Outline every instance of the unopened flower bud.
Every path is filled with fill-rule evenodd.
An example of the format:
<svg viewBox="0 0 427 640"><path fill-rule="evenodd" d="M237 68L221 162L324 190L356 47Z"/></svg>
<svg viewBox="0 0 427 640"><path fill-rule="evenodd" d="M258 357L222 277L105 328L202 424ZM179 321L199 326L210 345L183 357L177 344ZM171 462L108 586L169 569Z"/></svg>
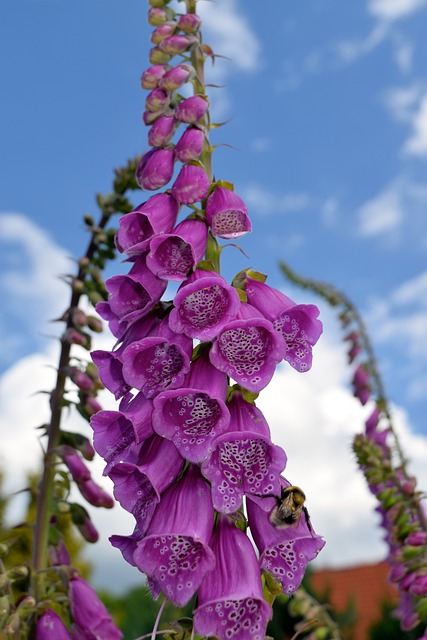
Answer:
<svg viewBox="0 0 427 640"><path fill-rule="evenodd" d="M71 316L73 325L76 327L83 327L87 325L87 316L85 312L81 309L78 307L74 307L71 311Z"/></svg>
<svg viewBox="0 0 427 640"><path fill-rule="evenodd" d="M141 87L148 90L153 89L159 86L159 82L166 72L167 68L162 64L157 64L150 67L144 71L141 77Z"/></svg>
<svg viewBox="0 0 427 640"><path fill-rule="evenodd" d="M169 21L163 23L156 28L152 33L151 38L151 42L155 44L159 44L166 38L173 35L176 30L177 26L176 22Z"/></svg>
<svg viewBox="0 0 427 640"><path fill-rule="evenodd" d="M29 570L27 566L23 565L19 565L12 568L9 572L9 577L13 580L20 580L26 578L29 574Z"/></svg>
<svg viewBox="0 0 427 640"><path fill-rule="evenodd" d="M18 631L20 624L20 618L18 614L19 613L13 612L8 618L4 627L4 632L6 636L12 636Z"/></svg>
<svg viewBox="0 0 427 640"><path fill-rule="evenodd" d="M148 142L150 146L159 147L166 145L170 140L174 134L177 123L173 115L170 116L166 115L162 115L154 122L148 133Z"/></svg>
<svg viewBox="0 0 427 640"><path fill-rule="evenodd" d="M201 19L198 15L194 14L186 14L179 17L178 23L178 28L182 31L186 33L196 33L200 27L201 23Z"/></svg>
<svg viewBox="0 0 427 640"><path fill-rule="evenodd" d="M57 544L50 544L48 548L49 561L51 566L69 566L71 563L70 557L67 549L65 544L62 540ZM70 507L71 506L67 504L69 511L71 511Z"/></svg>
<svg viewBox="0 0 427 640"><path fill-rule="evenodd" d="M167 53L159 48L159 45L150 50L149 56L149 60L152 65L163 64L168 63L172 56Z"/></svg>
<svg viewBox="0 0 427 640"><path fill-rule="evenodd" d="M191 204L203 200L207 195L209 190L210 182L209 178L205 171L202 167L187 164L182 167L171 189L171 193L180 204Z"/></svg>
<svg viewBox="0 0 427 640"><path fill-rule="evenodd" d="M403 481L401 485L402 489L406 495L411 495L414 493L416 486L416 478L412 477Z"/></svg>
<svg viewBox="0 0 427 640"><path fill-rule="evenodd" d="M80 332L72 328L68 328L63 335L63 341L69 344L76 344L85 347L86 349L90 348L90 337L86 333Z"/></svg>
<svg viewBox="0 0 427 640"><path fill-rule="evenodd" d="M88 316L87 319L87 324L90 330L91 330L96 333L101 333L103 330L103 326L102 321L98 318L94 316Z"/></svg>
<svg viewBox="0 0 427 640"><path fill-rule="evenodd" d="M86 412L89 416L91 416L97 413L103 409L103 408L97 400L93 396L89 396L85 401L84 406L84 408Z"/></svg>
<svg viewBox="0 0 427 640"><path fill-rule="evenodd" d="M20 615L27 615L27 614L32 612L34 609L36 605L36 601L34 597L29 595L27 595L20 600L17 609L19 611Z"/></svg>
<svg viewBox="0 0 427 640"><path fill-rule="evenodd" d="M405 541L405 545L406 544L414 546L419 546L427 544L427 533L423 531L418 531L416 532L411 532L407 537Z"/></svg>
<svg viewBox="0 0 427 640"><path fill-rule="evenodd" d="M70 472L75 482L80 483L90 479L90 472L82 460L79 454L76 450L69 446L63 446L60 454L63 460Z"/></svg>
<svg viewBox="0 0 427 640"><path fill-rule="evenodd" d="M200 129L196 127L190 126L185 130L175 147L175 158L185 164L186 163L196 160L200 157L202 151L205 138L204 132Z"/></svg>
<svg viewBox="0 0 427 640"><path fill-rule="evenodd" d="M160 88L154 88L148 95L146 99L145 106L146 110L153 112L164 111L168 107L170 99L168 94L164 90Z"/></svg>
<svg viewBox="0 0 427 640"><path fill-rule="evenodd" d="M167 91L171 91L175 90L179 88L192 78L195 74L194 68L192 66L183 63L173 68L168 70L159 81L159 87Z"/></svg>
<svg viewBox="0 0 427 640"><path fill-rule="evenodd" d="M94 390L94 385L93 381L87 374L76 367L70 367L66 369L66 373L74 384L80 389L85 391Z"/></svg>
<svg viewBox="0 0 427 640"><path fill-rule="evenodd" d="M90 543L95 543L99 538L98 532L93 524L87 511L80 505L75 503L71 505L71 518L73 523L78 529L85 540Z"/></svg>
<svg viewBox="0 0 427 640"><path fill-rule="evenodd" d="M410 593L419 596L427 596L427 575L419 575L414 580L409 588Z"/></svg>
<svg viewBox="0 0 427 640"><path fill-rule="evenodd" d="M173 14L167 8L159 7L151 7L148 12L148 23L153 26L158 26L162 24L171 18Z"/></svg>
<svg viewBox="0 0 427 640"><path fill-rule="evenodd" d="M208 101L201 96L195 95L183 100L175 109L175 118L181 122L189 124L196 124L204 115L208 109Z"/></svg>
<svg viewBox="0 0 427 640"><path fill-rule="evenodd" d="M91 504L96 507L112 508L114 505L114 501L109 494L108 494L91 479L90 479L78 484L78 487L83 497Z"/></svg>
<svg viewBox="0 0 427 640"><path fill-rule="evenodd" d="M36 640L71 640L71 636L58 614L52 610L50 608L42 614L37 623L36 636Z"/></svg>
<svg viewBox="0 0 427 640"><path fill-rule="evenodd" d="M192 36L186 35L172 35L167 37L158 45L160 50L170 56L178 55L189 49L192 44L196 41Z"/></svg>
<svg viewBox="0 0 427 640"><path fill-rule="evenodd" d="M145 154L140 161L136 170L136 181L143 189L152 190L158 189L166 185L172 179L174 164L174 154L171 149L153 149Z"/></svg>

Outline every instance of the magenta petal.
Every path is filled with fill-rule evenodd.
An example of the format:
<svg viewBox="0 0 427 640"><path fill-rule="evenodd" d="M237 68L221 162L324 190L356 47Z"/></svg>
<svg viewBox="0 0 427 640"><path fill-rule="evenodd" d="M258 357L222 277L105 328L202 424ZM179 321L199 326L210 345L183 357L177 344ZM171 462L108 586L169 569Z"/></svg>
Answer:
<svg viewBox="0 0 427 640"><path fill-rule="evenodd" d="M71 636L61 619L52 609L47 609L40 617L37 623L36 636L36 640L71 640Z"/></svg>
<svg viewBox="0 0 427 640"><path fill-rule="evenodd" d="M224 278L215 272L199 270L195 271L179 289L174 300L174 307L169 316L169 322L172 329L178 333L182 332L191 337L197 338L202 341L213 340L227 323L234 319L239 310L240 302L237 291L226 282Z"/></svg>
<svg viewBox="0 0 427 640"><path fill-rule="evenodd" d="M275 498L259 498L249 497L246 502L249 524L251 532L260 554L260 568L267 571L281 584L284 593L291 595L299 587L304 575L308 562L314 559L323 547L325 543L323 539L315 533L311 525L309 527L304 511L297 523L286 527L277 528L270 523L270 514L276 503ZM288 482L282 479L282 486L289 486Z"/></svg>
<svg viewBox="0 0 427 640"><path fill-rule="evenodd" d="M108 612L94 590L86 581L78 577L70 579L69 588L70 605L73 618L76 624L87 634L92 633L89 637L97 639L106 638L110 640L119 640L124 636L114 624Z"/></svg>
<svg viewBox="0 0 427 640"><path fill-rule="evenodd" d="M148 575L149 581L157 593L160 588L175 605L183 606L196 592L208 571L213 569L215 562L212 550L207 546L213 526L214 513L208 484L203 480L197 467L192 466L180 481L173 485L163 494L152 519L145 538L138 543L134 555L134 560L139 569ZM192 517L197 504L197 518Z"/></svg>
<svg viewBox="0 0 427 640"><path fill-rule="evenodd" d="M205 135L204 131L194 126L189 126L184 132L175 146L174 150L176 159L183 163L187 163L196 160L198 160L202 152L205 139Z"/></svg>
<svg viewBox="0 0 427 640"><path fill-rule="evenodd" d="M134 562L133 555L137 547L137 543L143 538L143 534L140 530L137 523L132 534L128 536L120 535L114 535L110 536L109 540L113 547L118 548L121 552L125 561L131 565L136 567L135 560Z"/></svg>
<svg viewBox="0 0 427 640"><path fill-rule="evenodd" d="M141 253L147 250L150 241L157 233L168 233L173 227L177 218L179 207L175 199L169 194L162 193L154 195L145 202L139 205L131 212L121 217L119 221L119 227L115 238L117 249L121 252L125 252L131 255Z"/></svg>
<svg viewBox="0 0 427 640"><path fill-rule="evenodd" d="M215 369L209 362L206 357L200 356L191 366L190 373L187 377L182 388L163 392L154 399L153 428L159 435L171 439L184 458L193 462L200 462L211 452L213 440L227 428L229 421L229 412L225 404L225 398L227 385L226 376Z"/></svg>
<svg viewBox="0 0 427 640"><path fill-rule="evenodd" d="M179 281L185 280L194 269L203 256L206 248L208 232L206 224L200 220L183 220L172 232L159 235L153 238L150 243L150 251L147 257L147 266L157 277L168 280Z"/></svg>
<svg viewBox="0 0 427 640"><path fill-rule="evenodd" d="M136 181L142 189L151 190L156 190L166 185L172 178L174 166L174 154L172 150L163 148L154 149L146 153L142 158L136 169Z"/></svg>
<svg viewBox="0 0 427 640"><path fill-rule="evenodd" d="M216 439L213 444L214 449L208 458L202 464L202 473L211 483L213 504L216 510L223 513L232 513L241 507L244 494L267 495L278 495L280 491L279 477L286 465L286 454L282 449L271 442L268 426L262 413L256 406L246 402L240 392L234 392L228 404L230 415L230 423L227 431Z"/></svg>
<svg viewBox="0 0 427 640"><path fill-rule="evenodd" d="M285 357L286 347L280 336L275 330L271 322L261 316L255 308L246 303L242 303L236 319L227 324L221 331L214 342L210 352L210 360L215 367L224 372L243 387L254 392L262 390L270 381L273 376L277 364Z"/></svg>
<svg viewBox="0 0 427 640"><path fill-rule="evenodd" d="M185 164L181 169L171 189L171 193L180 204L188 205L203 200L207 195L209 190L210 182L208 175L202 167L189 164Z"/></svg>
<svg viewBox="0 0 427 640"><path fill-rule="evenodd" d="M201 119L208 109L208 101L199 95L195 95L185 99L180 103L179 103L175 109L175 118L181 122L189 124L195 124Z"/></svg>
<svg viewBox="0 0 427 640"><path fill-rule="evenodd" d="M223 187L217 187L210 195L207 200L206 207L206 218L212 229L212 235L227 239L240 237L245 234L251 231L251 223L249 219L247 209L242 199L233 192Z"/></svg>
<svg viewBox="0 0 427 640"><path fill-rule="evenodd" d="M198 607L194 613L194 621L196 632L203 636L214 636L221 640L264 640L267 622L272 616L272 609L263 598L260 573L257 559L249 538L224 516L220 516L211 543L216 561L215 570L208 573L201 584L198 594Z"/></svg>

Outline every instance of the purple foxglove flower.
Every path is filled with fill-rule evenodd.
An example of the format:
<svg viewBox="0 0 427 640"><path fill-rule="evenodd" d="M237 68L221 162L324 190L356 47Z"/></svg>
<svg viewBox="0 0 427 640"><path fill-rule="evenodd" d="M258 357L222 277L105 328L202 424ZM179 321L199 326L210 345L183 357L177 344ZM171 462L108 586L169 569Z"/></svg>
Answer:
<svg viewBox="0 0 427 640"><path fill-rule="evenodd" d="M149 190L156 190L166 185L172 178L174 166L174 154L172 149L160 148L151 150L144 154L137 167L136 172L136 181L142 189Z"/></svg>
<svg viewBox="0 0 427 640"><path fill-rule="evenodd" d="M166 145L170 140L174 134L177 123L173 115L161 115L154 123L151 127L148 133L148 142L150 146L159 147Z"/></svg>
<svg viewBox="0 0 427 640"><path fill-rule="evenodd" d="M177 23L172 21L166 21L157 27L152 33L151 38L151 42L155 44L159 44L167 37L173 35L177 27Z"/></svg>
<svg viewBox="0 0 427 640"><path fill-rule="evenodd" d="M144 71L141 77L141 87L148 90L156 88L158 86L161 79L168 69L162 64L158 64L150 67Z"/></svg>
<svg viewBox="0 0 427 640"><path fill-rule="evenodd" d="M150 240L156 235L160 233L168 233L173 227L178 216L179 206L174 197L168 194L161 193L152 196L145 202L139 205L131 212L121 217L119 221L119 227L115 238L117 249L122 253L126 253L130 256L145 252L148 248Z"/></svg>
<svg viewBox="0 0 427 640"><path fill-rule="evenodd" d="M178 22L178 28L185 33L195 33L199 30L201 23L201 19L198 15L194 14L184 14L179 17Z"/></svg>
<svg viewBox="0 0 427 640"><path fill-rule="evenodd" d="M203 636L214 636L220 640L264 640L267 622L272 616L271 606L263 599L261 579L257 558L249 538L224 516L220 516L211 541L211 546L216 558L216 567L206 575L200 586L198 594L198 607L194 613L194 623L197 633Z"/></svg>
<svg viewBox="0 0 427 640"><path fill-rule="evenodd" d="M279 477L286 465L286 453L279 447L272 444L268 425L262 413L256 406L246 402L240 392L234 392L227 406L230 412L230 422L227 431L214 440L212 454L202 463L201 472L211 482L213 505L218 512L233 513L241 507L244 494L267 495L280 495Z"/></svg>
<svg viewBox="0 0 427 640"><path fill-rule="evenodd" d="M207 572L212 570L215 564L214 555L208 544L212 532L214 515L209 486L201 476L197 466L191 466L183 477L165 491L153 515L145 537L137 543L137 547L134 553L134 560L137 567L146 574L155 598L162 590L168 599L178 606L183 606L195 593L204 579ZM189 517L197 509L197 518Z"/></svg>
<svg viewBox="0 0 427 640"><path fill-rule="evenodd" d="M178 55L189 49L197 40L190 35L172 35L165 38L160 42L158 46L161 51L171 56Z"/></svg>
<svg viewBox="0 0 427 640"><path fill-rule="evenodd" d="M419 546L426 545L427 543L427 532L423 531L415 531L417 532L412 532L407 536L404 543L413 546Z"/></svg>
<svg viewBox="0 0 427 640"><path fill-rule="evenodd" d="M215 272L198 269L181 285L174 299L174 307L169 316L169 322L172 329L177 333L182 332L191 337L204 341L210 341L218 335L225 325L236 317L240 307L240 300L236 290L228 284L222 276Z"/></svg>
<svg viewBox="0 0 427 640"><path fill-rule="evenodd" d="M60 454L64 462L68 468L72 476L74 481L78 483L83 482L90 479L90 472L84 463L76 449L67 445L63 445L65 446L61 447Z"/></svg>
<svg viewBox="0 0 427 640"><path fill-rule="evenodd" d="M362 405L365 405L369 399L371 395L370 376L364 364L360 364L355 370L352 382L354 390L354 396L359 399Z"/></svg>
<svg viewBox="0 0 427 640"><path fill-rule="evenodd" d="M50 566L62 566L60 565L68 566L72 563L67 549L65 544L63 540L59 540L58 544L49 544L48 548L49 562Z"/></svg>
<svg viewBox="0 0 427 640"><path fill-rule="evenodd" d="M101 350L91 352L92 361L97 365L99 376L103 384L110 392L114 394L116 400L127 394L131 388L125 380L123 376L123 353L127 346L138 340L144 339L152 329L158 320L153 314L149 314L145 317L136 321L124 332L122 345L117 349L110 352Z"/></svg>
<svg viewBox="0 0 427 640"><path fill-rule="evenodd" d="M149 55L149 60L151 65L163 64L167 64L170 60L172 56L167 53L159 48L159 46L155 46L150 50Z"/></svg>
<svg viewBox="0 0 427 640"><path fill-rule="evenodd" d="M169 106L170 98L169 94L160 88L154 88L148 95L145 102L145 108L147 111L154 112L163 111Z"/></svg>
<svg viewBox="0 0 427 640"><path fill-rule="evenodd" d="M290 596L299 586L303 578L308 562L315 558L325 544L322 538L315 533L304 511L296 523L278 527L273 525L270 521L271 512L277 505L276 498L256 498L250 495L246 502L249 526L260 555L260 565L261 569L269 572L281 585L284 592ZM284 488L291 485L282 478L281 483Z"/></svg>
<svg viewBox="0 0 427 640"><path fill-rule="evenodd" d="M147 267L159 278L175 281L184 281L203 257L206 249L208 233L207 227L204 221L195 219L189 219L181 222L169 233L162 234L153 238L150 243L150 251L147 256Z"/></svg>
<svg viewBox="0 0 427 640"><path fill-rule="evenodd" d="M106 282L106 288L110 295L108 303L111 310L120 322L124 321L129 325L145 316L160 299L166 288L167 283L155 276L146 266L145 255L137 258L128 275L120 275L109 278Z"/></svg>
<svg viewBox="0 0 427 640"><path fill-rule="evenodd" d="M183 457L193 462L201 462L211 451L214 438L224 432L229 423L229 412L225 404L227 385L226 376L212 366L205 354L203 354L191 364L190 372L184 381L182 388L163 392L154 399L153 428L160 435L172 440Z"/></svg>
<svg viewBox="0 0 427 640"><path fill-rule="evenodd" d="M157 435L153 436L143 444L134 461L117 464L112 467L109 476L114 484L114 496L124 509L133 514L136 520L140 533L144 534L148 527L155 509L160 500L160 496L176 479L184 466L184 461L173 444L169 441Z"/></svg>
<svg viewBox="0 0 427 640"><path fill-rule="evenodd" d="M195 95L185 99L175 107L175 115L176 119L183 123L192 124L196 124L204 116L208 109L209 105L206 99L199 95Z"/></svg>
<svg viewBox="0 0 427 640"><path fill-rule="evenodd" d="M175 158L181 162L186 163L197 160L200 156L202 151L205 138L205 133L200 129L194 126L189 126L184 132L178 141L175 147Z"/></svg>
<svg viewBox="0 0 427 640"><path fill-rule="evenodd" d="M151 421L153 408L151 401L145 398L142 394L138 394L123 411L101 411L91 418L90 424L94 431L94 443L96 450L107 464L102 475L108 475L112 467L120 462L126 461L132 450L138 445L153 435L153 430Z"/></svg>
<svg viewBox="0 0 427 640"><path fill-rule="evenodd" d="M170 191L179 204L188 205L203 200L207 195L209 190L210 182L208 175L202 167L189 164L185 164L181 169Z"/></svg>
<svg viewBox="0 0 427 640"><path fill-rule="evenodd" d="M255 308L247 303L241 303L239 311L235 319L229 323L221 330L213 344L209 355L213 365L225 373L243 387L254 392L258 392L267 386L273 376L277 364L285 357L286 347L282 338L275 330L271 322L263 317Z"/></svg>
<svg viewBox="0 0 427 640"><path fill-rule="evenodd" d="M227 239L239 237L251 231L252 227L248 214L246 206L241 198L231 190L223 187L218 187L209 195L206 205L206 218L212 230L212 235Z"/></svg>
<svg viewBox="0 0 427 640"><path fill-rule="evenodd" d="M93 379L88 376L87 374L76 367L66 367L65 372L69 377L72 382L81 390L86 391L94 391L95 387Z"/></svg>
<svg viewBox="0 0 427 640"><path fill-rule="evenodd" d="M69 592L71 612L75 623L82 633L82 638L87 638L87 640L119 640L124 636L115 625L111 617L103 604L98 597L96 593L86 581L79 577L75 577L70 580L69 587Z"/></svg>
<svg viewBox="0 0 427 640"><path fill-rule="evenodd" d="M151 333L149 337L134 342L127 347L123 353L123 377L130 386L141 391L146 397L150 398L167 389L172 389L181 386L185 375L189 370L193 347L192 340L183 334L178 334L171 330L168 322L168 318L164 318Z"/></svg>
<svg viewBox="0 0 427 640"><path fill-rule="evenodd" d="M113 547L118 548L121 552L126 562L135 567L136 567L135 561L133 555L136 549L138 542L143 538L143 534L139 529L138 523L135 528L132 534L128 536L120 535L114 535L110 536L109 540Z"/></svg>
<svg viewBox="0 0 427 640"><path fill-rule="evenodd" d="M109 494L108 494L99 486L91 479L90 479L77 484L78 488L80 492L87 502L92 505L96 507L113 508L114 505L114 501Z"/></svg>
<svg viewBox="0 0 427 640"><path fill-rule="evenodd" d="M185 64L180 64L166 72L159 83L159 86L166 91L171 91L175 90L179 88L188 81L192 79L195 73L194 69L191 65Z"/></svg>
<svg viewBox="0 0 427 640"><path fill-rule="evenodd" d="M312 364L312 348L316 343L322 332L322 324L317 318L319 311L315 305L307 304L296 304L289 298L277 290L248 276L246 286L247 301L255 307L268 319L272 322L276 331L280 333L285 341L287 349L285 360L294 368L300 372L308 371Z"/></svg>
<svg viewBox="0 0 427 640"><path fill-rule="evenodd" d="M427 575L417 575L409 588L409 592L414 595L422 597L427 596Z"/></svg>
<svg viewBox="0 0 427 640"><path fill-rule="evenodd" d="M42 614L37 623L36 634L36 640L71 640L71 636L61 619L53 610L49 609Z"/></svg>
<svg viewBox="0 0 427 640"><path fill-rule="evenodd" d="M381 410L377 407L376 406L368 418L365 423L365 432L368 437L370 437L378 426L379 419L381 415Z"/></svg>

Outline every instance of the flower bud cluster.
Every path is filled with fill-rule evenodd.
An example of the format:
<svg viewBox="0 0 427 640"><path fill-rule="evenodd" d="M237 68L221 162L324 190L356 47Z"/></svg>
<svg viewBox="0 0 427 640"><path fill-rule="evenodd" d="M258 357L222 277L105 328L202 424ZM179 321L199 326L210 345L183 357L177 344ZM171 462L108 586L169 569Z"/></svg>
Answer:
<svg viewBox="0 0 427 640"><path fill-rule="evenodd" d="M401 629L408 630L427 620L427 518L421 502L421 494L417 491L415 478L408 475L404 460L396 460L392 447L393 431L389 412L382 391L369 343L363 328L355 316L356 326L344 339L350 343L348 355L350 363L356 364L352 382L354 394L363 405L373 405L366 421L364 433L356 435L352 446L359 465L364 474L371 492L377 498L378 504L376 510L381 516L381 525L385 532L385 540L388 545L388 561L390 565L389 580L398 586L400 602L395 614L400 619ZM352 314L348 312L340 318L347 327L352 321Z"/></svg>
<svg viewBox="0 0 427 640"><path fill-rule="evenodd" d="M136 519L132 535L113 535L110 540L128 562L146 574L154 598L161 593L180 607L198 592L198 607L194 614L194 629L203 636L262 640L271 610L262 593L261 570L270 573L288 595L298 588L308 562L316 556L325 542L316 534L302 505L293 502L292 486L281 475L286 465L286 453L271 441L269 426L253 399L270 382L278 363L284 360L301 373L311 368L312 350L323 329L315 305L299 305L265 283L265 276L248 270L240 273L230 285L219 272L220 249L216 238L238 238L252 229L244 201L225 183L212 182L209 169L211 149L207 137L208 103L203 91L183 100L175 91L185 82L192 82L196 90L202 87L196 62L203 58L199 19L193 12L179 16L159 0L149 9L149 21L154 27L149 69L143 73L141 83L149 92L143 121L151 127L147 138L153 148L144 155L136 170L137 181L145 191L164 188L172 178L174 161L183 163L170 190L157 193L120 219L115 241L118 251L125 255L130 266L128 274L112 276L105 284L110 298L96 307L118 342L112 350L91 352L102 382L119 402L118 411L99 411L91 418L95 449L106 462L104 472L113 482L115 499ZM179 282L173 302L162 300L169 282ZM259 552L258 558L250 538L235 524L238 519L245 530L247 521ZM181 122L188 125L175 145L170 141ZM287 495L289 514L280 517L281 496ZM169 64L174 54L192 57L174 67Z"/></svg>

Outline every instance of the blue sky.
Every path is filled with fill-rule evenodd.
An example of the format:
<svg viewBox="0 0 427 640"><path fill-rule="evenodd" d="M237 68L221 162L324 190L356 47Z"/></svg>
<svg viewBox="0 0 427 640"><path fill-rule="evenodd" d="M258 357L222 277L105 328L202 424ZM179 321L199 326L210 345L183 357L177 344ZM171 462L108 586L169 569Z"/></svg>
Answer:
<svg viewBox="0 0 427 640"><path fill-rule="evenodd" d="M425 464L427 391L427 185L425 178L427 155L427 2L423 0L366 0L356 3L328 0L261 2L253 0L200 1L200 10L205 19L205 41L229 59L218 58L209 74L212 83L225 86L209 90L214 119L230 123L214 132L213 143L233 145L219 147L213 158L215 177L231 181L248 206L255 231L240 242L250 260L229 248L223 263L227 277L248 265L268 274L271 285L287 288L276 265L281 258L302 274L332 283L345 292L364 314L409 451ZM87 243L81 220L84 213L95 212L94 193L108 191L113 167L146 150L146 128L140 123L145 97L139 86L139 76L146 66L150 44L145 2L100 0L5 0L0 9L0 137L1 143L0 166L0 290L3 300L0 327L5 337L0 360L3 393L9 393L4 416L13 420L13 394L21 394L19 371L26 373L38 354L47 355L51 347L45 336L56 332L48 321L65 308L65 290L56 275L70 271ZM312 375L284 378L283 393L297 385L317 409L310 417L322 415L323 442L337 448L342 445L351 467L349 424L357 430L356 406L346 388L348 374L334 316L322 307L326 334ZM304 451L298 448L298 419L307 426L311 418L297 407L287 418L297 431L290 435L303 473ZM361 483L351 494L370 507ZM356 558L343 549L343 562L363 559L362 550ZM296 300L308 299L300 291L288 289ZM271 420L287 410L278 405ZM340 483L347 470L337 470ZM269 395L270 410L276 402ZM292 455L285 437L283 445Z"/></svg>

